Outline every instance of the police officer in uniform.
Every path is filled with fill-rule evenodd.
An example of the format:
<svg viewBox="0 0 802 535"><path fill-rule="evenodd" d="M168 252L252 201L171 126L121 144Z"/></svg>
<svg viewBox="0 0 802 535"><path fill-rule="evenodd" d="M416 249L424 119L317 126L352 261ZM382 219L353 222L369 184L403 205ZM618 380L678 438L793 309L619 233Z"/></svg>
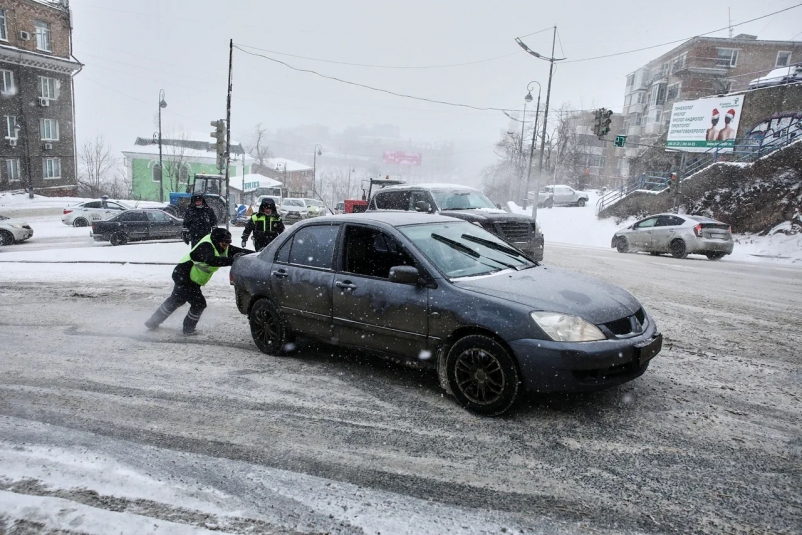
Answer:
<svg viewBox="0 0 802 535"><path fill-rule="evenodd" d="M214 209L208 206L203 195L199 194L194 194L191 198L190 204L186 210L183 221L183 236L185 243L189 244L194 248L199 241L210 233L212 229L217 228L218 222Z"/></svg>
<svg viewBox="0 0 802 535"><path fill-rule="evenodd" d="M245 227L242 236L242 248L246 247L248 237L253 233L254 246L256 251L263 249L280 234L286 229L276 208L275 201L271 198L264 198L261 202L258 212L252 215Z"/></svg>
<svg viewBox="0 0 802 535"><path fill-rule="evenodd" d="M203 311L208 306L200 288L208 283L212 276L221 266L232 266L235 256L252 253L251 251L231 246L231 233L223 228L215 228L195 245L174 269L172 276L175 284L172 293L145 324L148 329L154 330L177 309L189 301L190 308L183 322L183 332L187 335L195 334L195 329Z"/></svg>

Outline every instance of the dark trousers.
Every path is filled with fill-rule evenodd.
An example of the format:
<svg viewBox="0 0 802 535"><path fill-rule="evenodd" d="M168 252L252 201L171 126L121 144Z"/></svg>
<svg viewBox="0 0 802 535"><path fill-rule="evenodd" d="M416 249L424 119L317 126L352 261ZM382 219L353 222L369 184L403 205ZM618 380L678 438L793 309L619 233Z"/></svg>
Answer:
<svg viewBox="0 0 802 535"><path fill-rule="evenodd" d="M162 323L176 310L187 302L191 305L183 323L183 330L186 332L193 332L203 312L207 305L200 286L193 283L184 285L175 284L172 293L146 323L147 327L154 328Z"/></svg>

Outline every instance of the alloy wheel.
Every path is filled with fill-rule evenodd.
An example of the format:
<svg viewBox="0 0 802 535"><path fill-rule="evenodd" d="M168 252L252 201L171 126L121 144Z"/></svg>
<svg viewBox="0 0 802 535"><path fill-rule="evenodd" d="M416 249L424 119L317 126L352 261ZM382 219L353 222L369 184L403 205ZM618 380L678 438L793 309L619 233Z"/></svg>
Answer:
<svg viewBox="0 0 802 535"><path fill-rule="evenodd" d="M505 388L505 376L500 363L493 355L481 349L472 348L462 352L456 359L455 370L457 386L465 397L470 401L478 405L489 405L499 400Z"/></svg>

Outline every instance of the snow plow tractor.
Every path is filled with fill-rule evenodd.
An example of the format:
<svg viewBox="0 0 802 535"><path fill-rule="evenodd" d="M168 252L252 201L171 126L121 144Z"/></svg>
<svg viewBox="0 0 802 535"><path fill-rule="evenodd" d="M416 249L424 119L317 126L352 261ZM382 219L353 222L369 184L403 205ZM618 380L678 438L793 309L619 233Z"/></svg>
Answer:
<svg viewBox="0 0 802 535"><path fill-rule="evenodd" d="M191 199L193 195L202 194L206 202L214 211L219 222L224 222L228 216L228 212L224 192L224 177L219 175L195 174L193 178L188 184L185 192L170 192L169 197L170 203L163 210L171 215L179 218L183 218Z"/></svg>

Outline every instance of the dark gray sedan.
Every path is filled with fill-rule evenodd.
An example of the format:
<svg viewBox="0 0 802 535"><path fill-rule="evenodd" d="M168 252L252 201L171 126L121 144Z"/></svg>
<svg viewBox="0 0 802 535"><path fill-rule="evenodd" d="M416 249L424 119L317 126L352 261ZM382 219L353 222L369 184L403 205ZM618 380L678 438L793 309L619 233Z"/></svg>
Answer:
<svg viewBox="0 0 802 535"><path fill-rule="evenodd" d="M288 349L295 335L431 364L439 375L441 386L470 411L496 416L508 410L524 392L578 391L602 389L629 381L643 374L652 358L660 351L662 338L653 320L630 293L601 280L537 264L481 226L446 216L385 212L333 216L300 222L258 254L239 258L230 271L240 312L248 315L253 338L260 351L276 355Z"/></svg>
<svg viewBox="0 0 802 535"><path fill-rule="evenodd" d="M182 220L172 216L159 209L134 209L125 211L105 221L96 221L92 223L92 230L89 235L96 241L108 241L114 246L127 244L132 241L178 239L182 238L182 230L183 224Z"/></svg>

